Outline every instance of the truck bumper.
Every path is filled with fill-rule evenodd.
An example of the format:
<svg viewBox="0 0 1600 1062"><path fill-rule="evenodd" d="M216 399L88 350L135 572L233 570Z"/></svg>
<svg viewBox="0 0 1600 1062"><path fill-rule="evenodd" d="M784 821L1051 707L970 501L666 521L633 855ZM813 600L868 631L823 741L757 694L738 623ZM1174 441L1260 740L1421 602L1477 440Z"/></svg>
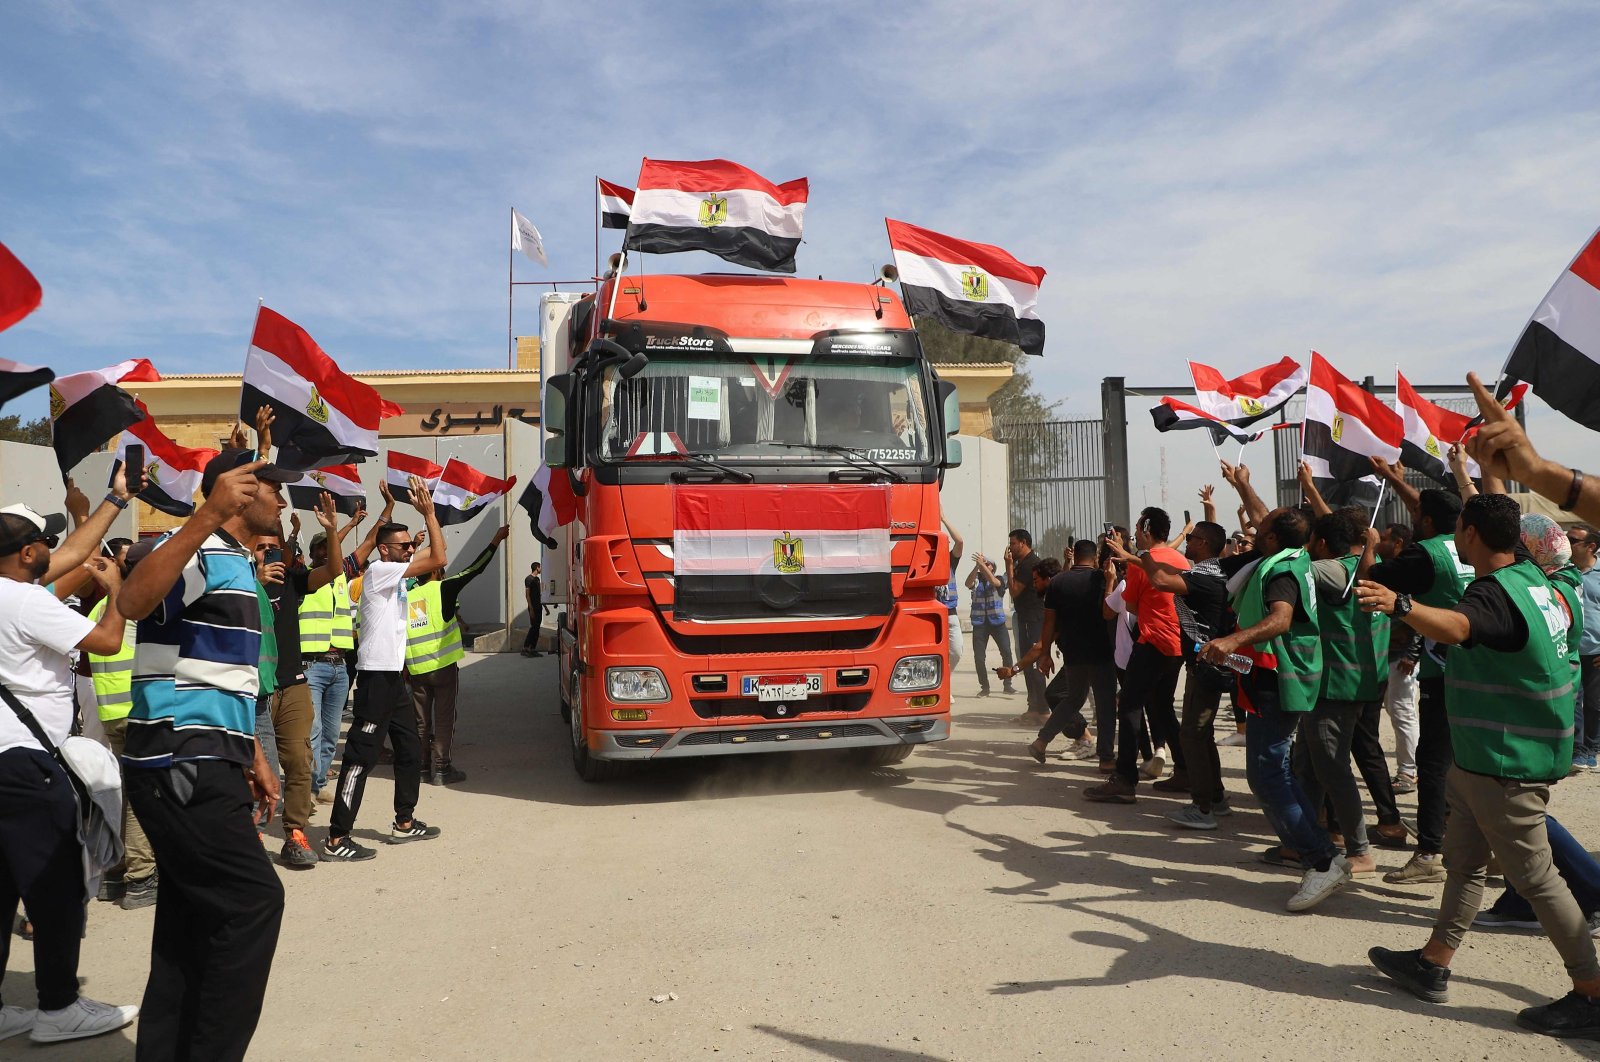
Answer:
<svg viewBox="0 0 1600 1062"><path fill-rule="evenodd" d="M863 747L926 743L948 739L950 730L948 717L910 717L888 719L876 718L788 724L768 724L743 727L729 726L690 727L668 731L591 731L591 755L607 760L644 760Z"/></svg>

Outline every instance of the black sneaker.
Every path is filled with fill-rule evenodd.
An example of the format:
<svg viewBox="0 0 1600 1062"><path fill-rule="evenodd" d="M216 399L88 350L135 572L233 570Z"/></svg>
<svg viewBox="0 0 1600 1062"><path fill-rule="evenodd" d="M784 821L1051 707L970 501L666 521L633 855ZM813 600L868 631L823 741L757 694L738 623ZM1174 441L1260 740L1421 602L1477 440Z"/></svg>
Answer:
<svg viewBox="0 0 1600 1062"><path fill-rule="evenodd" d="M114 903L120 901L126 890L126 883L124 879L103 879L100 884L97 897L100 902L110 902Z"/></svg>
<svg viewBox="0 0 1600 1062"><path fill-rule="evenodd" d="M441 832L440 827L430 826L419 819L413 819L409 825L403 829L396 823L392 828L388 843L393 844L402 844L416 841L433 839L440 836Z"/></svg>
<svg viewBox="0 0 1600 1062"><path fill-rule="evenodd" d="M153 873L145 879L126 881L124 891L119 903L123 910L135 910L153 905L157 902L158 882L158 873Z"/></svg>
<svg viewBox="0 0 1600 1062"><path fill-rule="evenodd" d="M446 766L440 769L436 769L424 776L423 780L433 785L442 786L457 784L466 781L467 773L452 766Z"/></svg>
<svg viewBox="0 0 1600 1062"><path fill-rule="evenodd" d="M365 861L375 858L376 850L356 844L347 836L334 845L330 836L324 843L320 850L319 854L322 861L345 862Z"/></svg>
<svg viewBox="0 0 1600 1062"><path fill-rule="evenodd" d="M1423 960L1420 950L1397 951L1375 946L1368 951L1368 958L1378 970L1424 1001L1441 1004L1448 1002L1448 983L1450 972L1447 968Z"/></svg>
<svg viewBox="0 0 1600 1062"><path fill-rule="evenodd" d="M301 830L295 829L288 832L280 854L282 863L292 869L312 869L321 861Z"/></svg>
<svg viewBox="0 0 1600 1062"><path fill-rule="evenodd" d="M1565 996L1548 1004L1525 1009L1517 1015L1517 1023L1525 1028L1553 1037L1568 1038L1600 1039L1600 1000L1584 996L1573 990Z"/></svg>
<svg viewBox="0 0 1600 1062"><path fill-rule="evenodd" d="M981 698L988 698L991 694L989 688L986 687L981 689L975 696Z"/></svg>

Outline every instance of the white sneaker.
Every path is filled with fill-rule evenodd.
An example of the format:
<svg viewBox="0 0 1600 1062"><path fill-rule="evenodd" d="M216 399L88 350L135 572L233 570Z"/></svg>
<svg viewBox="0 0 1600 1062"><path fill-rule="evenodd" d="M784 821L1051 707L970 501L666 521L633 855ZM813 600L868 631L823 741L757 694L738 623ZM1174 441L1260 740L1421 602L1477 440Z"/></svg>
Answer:
<svg viewBox="0 0 1600 1062"><path fill-rule="evenodd" d="M1097 758L1097 747L1094 739L1086 735L1073 743L1066 751L1063 758L1067 759L1078 760Z"/></svg>
<svg viewBox="0 0 1600 1062"><path fill-rule="evenodd" d="M1139 776L1146 780L1155 780L1161 777L1166 762L1164 757L1160 752L1156 753L1139 768Z"/></svg>
<svg viewBox="0 0 1600 1062"><path fill-rule="evenodd" d="M0 1041L30 1030L35 1022L37 1012L31 1009L15 1006L0 1007Z"/></svg>
<svg viewBox="0 0 1600 1062"><path fill-rule="evenodd" d="M1235 747L1243 747L1246 743L1246 734L1237 731L1216 742L1218 746Z"/></svg>
<svg viewBox="0 0 1600 1062"><path fill-rule="evenodd" d="M53 1011L39 1010L29 1038L35 1042L56 1042L90 1037L118 1030L130 1024L138 1015L138 1006L114 1006L81 997L68 1007Z"/></svg>
<svg viewBox="0 0 1600 1062"><path fill-rule="evenodd" d="M1299 890L1287 902L1287 909L1292 912L1301 912L1311 909L1336 891L1352 878L1350 865L1343 855L1335 855L1327 871L1319 871L1314 868L1305 871Z"/></svg>

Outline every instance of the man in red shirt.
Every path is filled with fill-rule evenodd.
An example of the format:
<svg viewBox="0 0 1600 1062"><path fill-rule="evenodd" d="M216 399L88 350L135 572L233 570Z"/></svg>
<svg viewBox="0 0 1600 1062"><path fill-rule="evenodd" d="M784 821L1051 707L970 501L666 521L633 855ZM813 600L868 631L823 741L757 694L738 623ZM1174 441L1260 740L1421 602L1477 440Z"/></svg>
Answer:
<svg viewBox="0 0 1600 1062"><path fill-rule="evenodd" d="M1128 564L1123 595L1128 611L1138 619L1139 635L1128 664L1119 702L1118 753L1115 772L1101 785L1085 789L1084 796L1091 801L1133 804L1139 775L1138 748L1141 725L1148 715L1151 743L1158 748L1165 744L1170 748L1176 770L1183 771L1184 763L1174 705L1176 685L1183 663L1179 625L1173 594L1155 589L1141 565ZM1135 543L1139 552L1182 572L1190 567L1183 555L1165 545L1171 530L1170 516L1159 507L1144 508L1135 527Z"/></svg>

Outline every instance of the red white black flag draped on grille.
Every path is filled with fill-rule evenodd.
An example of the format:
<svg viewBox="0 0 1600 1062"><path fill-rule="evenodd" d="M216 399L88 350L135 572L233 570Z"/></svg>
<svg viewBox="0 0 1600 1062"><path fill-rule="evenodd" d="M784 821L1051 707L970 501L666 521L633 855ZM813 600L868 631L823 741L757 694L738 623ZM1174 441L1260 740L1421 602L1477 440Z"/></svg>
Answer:
<svg viewBox="0 0 1600 1062"><path fill-rule="evenodd" d="M260 307L243 375L240 418L252 424L260 405L271 405L276 415L271 434L276 447L275 464L293 470L307 470L324 465L360 462L377 454L380 420L405 412L398 405L381 399L376 390L344 373L300 326L265 306Z"/></svg>
<svg viewBox="0 0 1600 1062"><path fill-rule="evenodd" d="M722 159L682 162L645 159L642 165L625 238L626 248L651 253L700 250L750 268L794 274L796 250L801 240L809 185L805 177L779 185L740 165Z"/></svg>
<svg viewBox="0 0 1600 1062"><path fill-rule="evenodd" d="M1026 354L1042 355L1046 329L1035 310L1040 286L1047 272L1042 267L1025 265L1000 247L958 239L887 218L886 227L908 314L931 317L950 330L1018 345Z"/></svg>
<svg viewBox="0 0 1600 1062"><path fill-rule="evenodd" d="M1507 360L1497 398L1506 399L1512 381L1524 381L1549 405L1592 430L1600 430L1600 232L1596 232L1557 280L1532 316Z"/></svg>
<svg viewBox="0 0 1600 1062"><path fill-rule="evenodd" d="M160 381L160 376L147 359L131 359L106 368L58 377L51 386L50 401L53 444L61 471L65 474L102 445L144 417L143 407L118 384Z"/></svg>
<svg viewBox="0 0 1600 1062"><path fill-rule="evenodd" d="M1230 439L1243 445L1259 440L1272 431L1299 426L1291 423L1273 425L1259 430L1240 427L1221 420L1192 405L1170 397L1165 397L1150 410L1156 431L1162 432L1194 428L1204 428L1209 429L1214 447Z"/></svg>
<svg viewBox="0 0 1600 1062"><path fill-rule="evenodd" d="M124 464L128 445L142 445L145 450L145 487L137 497L162 513L179 517L191 515L194 510L194 498L199 489L205 464L219 452L210 448L193 448L180 445L163 433L144 405L136 400L136 404L144 418L126 428L119 439L112 474L114 480L117 469Z"/></svg>
<svg viewBox="0 0 1600 1062"><path fill-rule="evenodd" d="M626 229L628 226L635 194L633 189L606 181L597 177L597 199L602 228Z"/></svg>
<svg viewBox="0 0 1600 1062"><path fill-rule="evenodd" d="M345 464L327 466L311 470L300 480L287 485L290 504L293 509L314 511L318 508L322 493L327 492L333 497L336 511L349 517L365 508L365 491L360 480L359 471L355 465Z"/></svg>
<svg viewBox="0 0 1600 1062"><path fill-rule="evenodd" d="M1404 431L1400 416L1376 396L1344 377L1320 355L1313 351L1303 426L1302 457L1311 467L1313 479L1320 493L1331 506L1354 505L1375 508L1381 491L1381 481L1373 475L1370 458L1376 455L1393 464L1399 456Z"/></svg>
<svg viewBox="0 0 1600 1062"><path fill-rule="evenodd" d="M437 520L441 526L467 522L509 492L516 482L516 476L505 479L488 476L456 458L449 458L443 468L432 494Z"/></svg>
<svg viewBox="0 0 1600 1062"><path fill-rule="evenodd" d="M529 514L532 534L546 548L556 548L559 544L552 536L556 529L571 522L576 517L576 501L565 469L553 472L548 466L541 464L516 503Z"/></svg>
<svg viewBox="0 0 1600 1062"><path fill-rule="evenodd" d="M1196 407L1211 416L1235 425L1249 425L1274 413L1288 402L1307 382L1307 371L1291 358L1286 357L1277 362L1230 380L1210 365L1189 361L1189 365L1196 389Z"/></svg>

